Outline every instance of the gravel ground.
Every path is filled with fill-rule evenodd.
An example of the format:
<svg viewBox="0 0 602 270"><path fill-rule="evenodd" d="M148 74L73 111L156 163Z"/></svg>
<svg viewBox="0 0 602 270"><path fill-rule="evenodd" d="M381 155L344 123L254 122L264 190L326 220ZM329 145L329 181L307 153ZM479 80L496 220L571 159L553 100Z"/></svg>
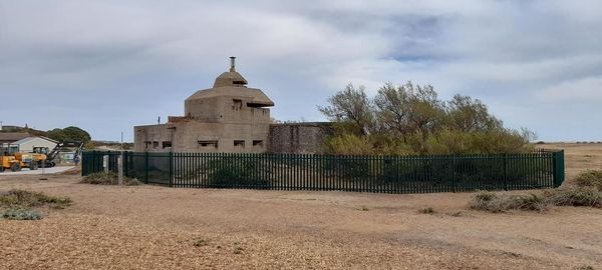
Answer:
<svg viewBox="0 0 602 270"><path fill-rule="evenodd" d="M471 194L458 193L399 195L333 192L302 192L239 190L180 189L151 186L97 186L77 183L81 177L74 175L53 175L42 181L35 175L0 176L0 192L15 188L42 191L52 195L69 196L75 201L74 205L64 210L45 210L45 219L38 221L18 221L0 220L0 269L516 269L571 269L582 266L602 267L602 209L557 207L546 213L513 212L502 214L490 214L465 209ZM421 214L419 210L431 206L437 213Z"/></svg>
<svg viewBox="0 0 602 270"><path fill-rule="evenodd" d="M75 168L75 166L54 166L56 167L46 168L40 168L36 170L32 171L28 168L24 168L20 171L16 172L6 171L2 172L2 175L34 175L53 174L62 173L71 170Z"/></svg>

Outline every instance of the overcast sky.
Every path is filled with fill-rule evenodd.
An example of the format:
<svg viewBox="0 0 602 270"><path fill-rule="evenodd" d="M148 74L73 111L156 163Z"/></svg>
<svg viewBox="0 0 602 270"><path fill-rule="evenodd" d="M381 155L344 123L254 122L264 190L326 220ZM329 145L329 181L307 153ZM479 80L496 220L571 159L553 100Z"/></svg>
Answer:
<svg viewBox="0 0 602 270"><path fill-rule="evenodd" d="M237 69L249 82L249 87L260 88L276 103L271 114L275 119L317 121L326 120L315 108L347 84L365 85L372 95L384 82L432 84L444 99L458 93L480 99L510 128L526 127L536 132L541 140L602 140L602 2L598 0L561 1L545 0L488 1L484 0L358 1L354 0L302 1L84 1L0 0L0 120L6 125L28 125L42 130L73 125L87 129L97 140L119 140L121 130L127 140L132 140L133 125L155 124L158 116L183 115L183 100L197 90L211 87L216 76L228 69L228 56L238 56Z"/></svg>

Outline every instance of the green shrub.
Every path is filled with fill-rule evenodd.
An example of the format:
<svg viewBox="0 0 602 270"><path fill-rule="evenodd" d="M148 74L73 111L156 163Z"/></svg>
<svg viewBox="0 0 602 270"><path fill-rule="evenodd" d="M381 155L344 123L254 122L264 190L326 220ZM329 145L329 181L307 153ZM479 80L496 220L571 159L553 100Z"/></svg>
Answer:
<svg viewBox="0 0 602 270"><path fill-rule="evenodd" d="M102 185L118 185L118 175L113 172L96 172L98 173L93 173L86 176L79 183L95 184ZM124 177L123 181L124 185L129 186L142 184L138 180L134 178Z"/></svg>
<svg viewBox="0 0 602 270"><path fill-rule="evenodd" d="M54 208L63 208L69 206L72 202L70 198L66 197L59 197L46 195L40 192L34 192L23 190L14 189L0 196L0 205L8 208L12 208L25 209L47 205Z"/></svg>
<svg viewBox="0 0 602 270"><path fill-rule="evenodd" d="M564 186L557 189L544 192L544 194L549 202L554 205L563 206L579 206L598 207L602 207L602 192L594 187L590 186Z"/></svg>
<svg viewBox="0 0 602 270"><path fill-rule="evenodd" d="M38 212L34 211L30 211L22 209L8 209L0 214L1 217L8 220L38 220L42 219L42 215Z"/></svg>
<svg viewBox="0 0 602 270"><path fill-rule="evenodd" d="M476 210L487 211L495 213L504 212L508 210L538 211L540 212L548 210L548 204L545 198L532 193L528 194L517 194L497 193L484 191L476 194L470 202L469 207Z"/></svg>
<svg viewBox="0 0 602 270"><path fill-rule="evenodd" d="M201 169L208 176L211 186L218 187L244 187L267 188L271 186L271 182L269 179L271 175L271 171L264 168L263 164L261 163L267 160L258 159L240 160L233 162L226 158L222 158L210 162Z"/></svg>
<svg viewBox="0 0 602 270"><path fill-rule="evenodd" d="M584 187L586 186L595 187L597 190L602 191L602 170L589 170L579 174L575 179L574 181L575 185Z"/></svg>

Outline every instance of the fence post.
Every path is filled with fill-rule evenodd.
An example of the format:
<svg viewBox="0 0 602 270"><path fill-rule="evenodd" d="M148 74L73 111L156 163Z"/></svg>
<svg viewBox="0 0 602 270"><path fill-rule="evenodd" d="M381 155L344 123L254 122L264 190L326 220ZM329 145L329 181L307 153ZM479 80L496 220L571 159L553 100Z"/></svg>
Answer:
<svg viewBox="0 0 602 270"><path fill-rule="evenodd" d="M103 155L103 169L105 173L108 173L109 171L109 156L107 155Z"/></svg>
<svg viewBox="0 0 602 270"><path fill-rule="evenodd" d="M147 150L145 153L145 184L148 184L149 176L149 153Z"/></svg>
<svg viewBox="0 0 602 270"><path fill-rule="evenodd" d="M506 153L504 153L503 156L503 161L504 179L504 190L508 190L508 179L507 162L508 158Z"/></svg>
<svg viewBox="0 0 602 270"><path fill-rule="evenodd" d="M455 155L452 155L452 164L451 168L452 172L452 192L456 192L456 157Z"/></svg>
<svg viewBox="0 0 602 270"><path fill-rule="evenodd" d="M554 169L554 187L557 187L556 188L561 186L563 182L565 177L564 158L564 150L560 150L562 151L555 152L553 153Z"/></svg>
<svg viewBox="0 0 602 270"><path fill-rule="evenodd" d="M124 155L123 150L117 158L118 172L118 185L123 185L124 171Z"/></svg>
<svg viewBox="0 0 602 270"><path fill-rule="evenodd" d="M170 151L169 154L169 187L173 187L173 157L173 152Z"/></svg>

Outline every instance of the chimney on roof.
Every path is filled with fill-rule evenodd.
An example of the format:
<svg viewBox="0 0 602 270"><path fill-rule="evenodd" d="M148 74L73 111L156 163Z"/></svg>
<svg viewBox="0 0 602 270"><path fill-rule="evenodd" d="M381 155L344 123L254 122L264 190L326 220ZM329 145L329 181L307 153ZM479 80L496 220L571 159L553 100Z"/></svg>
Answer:
<svg viewBox="0 0 602 270"><path fill-rule="evenodd" d="M232 56L230 58L230 70L228 71L233 72L237 71L235 69L235 61L236 57Z"/></svg>

